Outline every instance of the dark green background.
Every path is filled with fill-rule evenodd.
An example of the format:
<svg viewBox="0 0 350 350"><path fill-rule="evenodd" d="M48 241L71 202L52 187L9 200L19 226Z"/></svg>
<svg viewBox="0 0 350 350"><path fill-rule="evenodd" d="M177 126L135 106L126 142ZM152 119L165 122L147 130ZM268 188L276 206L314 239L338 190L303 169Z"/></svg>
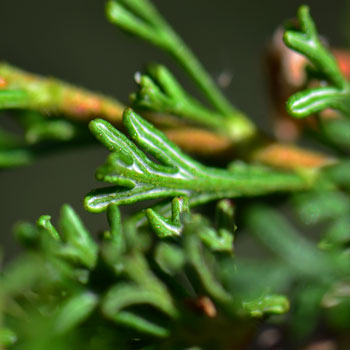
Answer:
<svg viewBox="0 0 350 350"><path fill-rule="evenodd" d="M124 34L107 22L104 15L104 1L100 0L0 0L0 58L30 71L46 75L53 75L79 85L114 96L121 100L126 100L129 93L134 91L133 74L149 61L166 62L179 75L171 60L157 50L145 43ZM285 20L294 16L299 5L303 3L309 4L320 31L328 37L333 46L344 46L349 40L344 33L350 34L349 21L349 0L320 1L262 0L214 0L154 0L156 5L192 48L214 78L224 71L233 75L232 85L225 90L226 95L238 106L249 114L264 128L268 128L269 102L266 88L262 57L263 50L273 31ZM98 185L94 178L94 170L104 159L106 152L101 148L92 148L54 155L40 160L31 166L0 172L1 200L1 223L0 244L5 246L5 255L9 256L14 250L15 243L12 238L12 226L18 219L35 221L41 214L49 214L57 218L61 204L70 203L83 217L89 229L95 231L105 227L105 216L85 213L82 207L82 199L85 193ZM184 84L189 83L182 77ZM0 117L5 118L4 112Z"/></svg>

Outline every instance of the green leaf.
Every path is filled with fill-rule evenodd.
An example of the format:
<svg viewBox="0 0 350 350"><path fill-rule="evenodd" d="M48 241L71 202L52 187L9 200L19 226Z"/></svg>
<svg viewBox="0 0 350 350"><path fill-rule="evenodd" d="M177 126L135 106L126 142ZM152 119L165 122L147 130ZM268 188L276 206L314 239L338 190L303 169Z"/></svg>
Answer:
<svg viewBox="0 0 350 350"><path fill-rule="evenodd" d="M10 149L6 150L0 150L0 168L8 168L21 166L30 164L33 160L33 154L29 150L23 149Z"/></svg>
<svg viewBox="0 0 350 350"><path fill-rule="evenodd" d="M184 244L187 257L188 261L193 267L197 273L200 280L203 286L208 293L212 297L219 302L228 304L232 303L232 296L227 292L218 279L218 276L214 273L212 265L210 266L206 258L206 251L201 242L199 237L201 228L195 223L190 221L190 222L185 224L184 231Z"/></svg>
<svg viewBox="0 0 350 350"><path fill-rule="evenodd" d="M306 282L301 285L296 287L294 291L293 300L295 306L292 308L290 317L291 319L291 329L297 337L303 337L311 332L315 329L317 323L321 312L320 305L324 296L325 290L322 286Z"/></svg>
<svg viewBox="0 0 350 350"><path fill-rule="evenodd" d="M169 330L152 322L133 313L126 311L122 311L117 314L112 316L111 318L118 323L125 326L130 327L140 332L147 333L150 335L162 338L168 337L170 334ZM135 292L138 293L138 291ZM147 294L146 297L147 299Z"/></svg>
<svg viewBox="0 0 350 350"><path fill-rule="evenodd" d="M306 275L317 276L320 278L328 278L334 274L334 270L332 266L331 261L328 257L320 251L310 242L302 236L290 225L288 221L275 211L265 207L256 206L249 209L246 218L248 227L256 238L266 247L301 275Z"/></svg>
<svg viewBox="0 0 350 350"><path fill-rule="evenodd" d="M337 146L341 148L345 151L350 150L350 119L340 118L329 120L322 120L322 131L325 136L332 144ZM350 98L349 103L350 105Z"/></svg>
<svg viewBox="0 0 350 350"><path fill-rule="evenodd" d="M339 191L322 191L312 191L295 195L293 202L294 207L299 218L304 223L310 225L320 223L330 219L334 219L345 214L350 213L350 199L346 194Z"/></svg>
<svg viewBox="0 0 350 350"><path fill-rule="evenodd" d="M98 297L92 293L87 292L83 292L72 296L61 305L58 311L54 317L54 332L57 334L63 334L68 332L72 330L76 327L87 318L88 318L97 305L98 301Z"/></svg>
<svg viewBox="0 0 350 350"><path fill-rule="evenodd" d="M37 123L31 124L26 131L25 137L28 143L32 144L37 143L41 141L49 140L68 141L73 139L75 135L76 131L74 125L70 121L64 120L45 120L45 119Z"/></svg>
<svg viewBox="0 0 350 350"><path fill-rule="evenodd" d="M179 272L184 265L186 260L184 253L181 248L171 244L160 242L157 246L155 253L155 260L162 270L167 273L171 275Z"/></svg>
<svg viewBox="0 0 350 350"><path fill-rule="evenodd" d="M106 121L98 119L91 122L90 127L93 134L112 152L108 158L106 164L98 169L96 175L98 179L118 186L93 191L85 197L85 207L91 212L100 212L106 209L112 203L119 205L128 204L144 200L168 197L188 196L190 205L194 205L218 198L249 196L281 191L295 190L307 188L311 185L310 179L293 173L286 173L267 170L256 175L247 168L238 172L206 167L187 156L162 133L131 110L127 109L124 113L123 121L132 140L144 150L156 158L158 162L153 161L149 158L130 140Z"/></svg>
<svg viewBox="0 0 350 350"><path fill-rule="evenodd" d="M0 276L0 299L4 296L2 295L8 296L15 295L29 289L34 283L44 276L43 259L36 255L27 254L20 257L10 264Z"/></svg>
<svg viewBox="0 0 350 350"><path fill-rule="evenodd" d="M158 213L152 209L147 209L146 214L148 221L151 227L159 237L179 236L181 234L183 227L180 217L183 213L187 213L189 209L188 208L188 200L186 197L182 198L175 198L172 202L172 218L168 219Z"/></svg>
<svg viewBox="0 0 350 350"><path fill-rule="evenodd" d="M25 91L19 90L1 90L0 93L0 109L16 108L20 108L25 104L27 103L28 97L27 93Z"/></svg>
<svg viewBox="0 0 350 350"><path fill-rule="evenodd" d="M129 277L134 283L125 283L121 282L110 288L102 303L102 309L105 315L116 322L156 336L163 337L169 334L167 329L156 324L133 312L123 310L131 306L146 304L152 306L166 314L171 318L177 318L177 311L174 306L172 299L164 285L155 277L149 268L147 263L141 255L134 254L126 258L125 263L125 269Z"/></svg>
<svg viewBox="0 0 350 350"><path fill-rule="evenodd" d="M319 247L324 250L334 248L342 248L349 244L350 244L350 211L342 216L334 220L326 231L324 236L319 244Z"/></svg>
<svg viewBox="0 0 350 350"><path fill-rule="evenodd" d="M11 330L7 328L4 328L0 327L0 346L6 348L9 346L14 345L17 339L16 333Z"/></svg>
<svg viewBox="0 0 350 350"><path fill-rule="evenodd" d="M324 169L324 173L328 176L330 180L337 184L339 186L343 188L350 188L350 160L348 159L344 159L339 161L339 162Z"/></svg>
<svg viewBox="0 0 350 350"><path fill-rule="evenodd" d="M232 253L233 251L233 244L234 238L233 233L225 229L220 229L217 231L212 228L208 227L209 226L201 225L202 229L199 234L200 237L204 244L213 251L217 252L221 252Z"/></svg>
<svg viewBox="0 0 350 350"><path fill-rule="evenodd" d="M186 220L189 222L193 222L198 228L199 236L205 245L213 251L222 252L232 252L233 248L233 233L224 228L221 228L217 231L210 227L209 222L199 215L190 215L189 211L187 198L175 198L172 202L172 218L166 218L153 209L147 209L145 212L149 223L154 232L161 238L168 237L176 237L181 236L183 229L183 222L185 218L184 214L187 214Z"/></svg>
<svg viewBox="0 0 350 350"><path fill-rule="evenodd" d="M350 91L342 91L336 88L326 87L322 88L316 88L302 91L293 95L287 102L287 111L293 116L298 118L302 118L307 116L311 114L317 113L323 110L328 108L335 109L340 111L346 115L350 115Z"/></svg>
<svg viewBox="0 0 350 350"><path fill-rule="evenodd" d="M132 0L123 0L119 1L108 1L106 7L106 14L109 21L126 31L140 37L145 40L157 46L163 47L167 47L168 44L166 35L161 32L158 19L159 15L155 11L147 0L138 1Z"/></svg>
<svg viewBox="0 0 350 350"><path fill-rule="evenodd" d="M107 16L110 21L124 30L149 42L165 51L175 58L199 87L211 103L222 116L228 120L229 126L226 132L236 141L244 140L251 137L255 132L255 127L243 114L231 106L222 93L220 92L211 78L206 72L198 60L181 39L166 22L148 0L121 0L117 1L111 0L107 2L106 10ZM153 100L152 104L169 108L169 102L174 107L178 108L178 106L174 106L167 98L158 91L153 82L148 79L141 79L143 87L147 90L146 95L149 95ZM208 122L219 126L215 119L206 113L205 117L197 118L192 107L192 110L190 114L191 118ZM146 97L141 99L145 105ZM186 107L190 108L189 103Z"/></svg>
<svg viewBox="0 0 350 350"><path fill-rule="evenodd" d="M17 222L14 228L14 232L15 236L20 243L24 246L30 248L34 247L35 249L39 244L40 238L40 234L38 228L34 225L30 223L26 222Z"/></svg>
<svg viewBox="0 0 350 350"><path fill-rule="evenodd" d="M202 106L199 102L186 93L167 68L161 65L153 65L148 68L148 75L136 75L136 81L140 88L138 92L131 95L130 97L133 107L140 109L147 109L161 113L172 114L181 117L185 119L214 129L221 133L226 133L230 130L223 116Z"/></svg>
<svg viewBox="0 0 350 350"><path fill-rule="evenodd" d="M327 108L330 108L338 110L346 115L350 115L350 84L343 75L335 59L329 50L325 48L318 36L315 25L309 13L309 8L306 6L300 6L298 13L298 17L300 24L300 30L290 29L284 33L284 40L287 46L307 57L316 71L316 74L325 78L331 86L317 88L301 91L290 97L287 103L287 110L293 117L302 118L321 111Z"/></svg>
<svg viewBox="0 0 350 350"><path fill-rule="evenodd" d="M243 307L244 311L248 313L251 317L260 318L266 315L277 314L283 314L289 311L290 306L289 301L286 296L280 295L265 295L265 296L252 300L243 302Z"/></svg>
<svg viewBox="0 0 350 350"><path fill-rule="evenodd" d="M110 238L116 250L121 254L125 249L125 243L123 235L123 230L121 218L121 214L119 209L118 206L112 204L108 208L107 215L108 221L110 228L110 232L111 236Z"/></svg>
<svg viewBox="0 0 350 350"><path fill-rule="evenodd" d="M295 30L291 29L286 31L284 34L284 41L288 47L300 53L309 59L312 64L338 89L349 89L348 83L342 74L338 65L335 59L328 49L326 49L318 37L316 27L310 15L308 6L303 5L298 9L298 17L300 25L300 30Z"/></svg>
<svg viewBox="0 0 350 350"><path fill-rule="evenodd" d="M235 209L233 204L230 200L226 199L223 199L218 202L216 206L215 216L215 220L217 228L227 230L227 231L232 233L232 234L236 231L237 227L235 226L234 221Z"/></svg>
<svg viewBox="0 0 350 350"><path fill-rule="evenodd" d="M44 229L54 240L58 241L62 240L61 239L57 231L51 222L51 216L47 215L43 215L38 219L37 224L38 227Z"/></svg>
<svg viewBox="0 0 350 350"><path fill-rule="evenodd" d="M59 223L60 229L64 242L66 243L59 252L60 255L70 259L75 262L81 263L89 268L93 268L95 266L97 258L97 246L83 225L80 219L74 211L69 205L64 205L61 210L61 215Z"/></svg>

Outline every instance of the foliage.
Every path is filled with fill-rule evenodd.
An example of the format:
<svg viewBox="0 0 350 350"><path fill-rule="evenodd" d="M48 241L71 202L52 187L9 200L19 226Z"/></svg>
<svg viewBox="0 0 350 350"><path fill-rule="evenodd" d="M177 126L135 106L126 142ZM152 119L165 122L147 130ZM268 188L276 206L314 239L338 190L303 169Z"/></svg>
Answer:
<svg viewBox="0 0 350 350"><path fill-rule="evenodd" d="M346 115L350 114L350 86L348 82L341 72L339 67L333 56L324 46L319 38L315 25L310 17L308 7L302 6L299 10L298 16L301 28L297 30L289 29L284 33L284 41L290 48L302 54L309 59L312 66L312 73L327 82L327 86L309 89L298 93L291 97L287 103L287 108L293 116L300 118L323 110L327 108L337 109Z"/></svg>
<svg viewBox="0 0 350 350"><path fill-rule="evenodd" d="M105 165L99 168L96 175L98 179L118 186L91 192L85 199L85 205L88 210L99 212L106 209L109 204L114 203L119 205L132 203L142 200L183 195L188 197L191 205L197 205L217 198L256 195L282 190L288 190L308 188L313 180L313 176L303 176L254 167L247 167L226 171L203 166L185 155L160 132L132 111L127 109L124 113L123 121L133 141L158 160L160 164L150 160L127 138L106 121L97 119L91 122L90 127L93 134L112 152Z"/></svg>
<svg viewBox="0 0 350 350"><path fill-rule="evenodd" d="M121 121L129 137L120 131L121 105L116 101L72 86L61 81L31 76L6 64L0 67L8 85L0 89L0 108L13 110L11 115L23 126L24 134L20 136L0 131L0 166L4 168L27 164L46 150L94 142L87 129L87 123L93 136L110 151L107 161L96 172L97 179L113 186L92 191L85 198L85 209L94 212L106 211L109 226L95 241L70 205L63 205L56 229L48 215L41 216L35 224L20 221L15 228L15 236L24 248L24 252L0 273L0 348L9 349L124 349L217 349L245 348L262 323L280 325L288 329L288 341L292 343L306 338L322 324L342 341L348 332L350 235L350 171L349 148L350 84L342 75L333 56L320 40L307 7L299 8L299 27L287 27L284 37L286 44L309 59L312 66L307 68L309 76L318 87L297 92L287 101L287 109L291 115L298 118L321 112L328 107L339 113L332 122L316 115L317 131L311 135L328 148L331 164L307 167L296 162L288 171L282 166L272 169L268 161L254 162L247 156L244 160L236 158L225 168L216 168L203 164L186 154L161 131L139 114L144 112L172 114L183 122L209 129L248 154L257 153L270 144L246 116L228 103L193 54L148 0L107 1L107 15L110 21L124 30L144 39L170 53L187 72L207 98L210 108L191 97L164 66L154 65L136 78L140 90L131 95L131 104L137 111L126 107ZM236 248L236 242L249 235L253 241L251 249L266 248L253 258ZM141 201L145 209L123 218L119 207ZM92 108L90 101L99 101L99 109ZM279 207L287 207L288 220ZM316 233L314 238L309 237L311 226ZM192 208L205 204L199 213ZM148 200L156 200L151 208Z"/></svg>

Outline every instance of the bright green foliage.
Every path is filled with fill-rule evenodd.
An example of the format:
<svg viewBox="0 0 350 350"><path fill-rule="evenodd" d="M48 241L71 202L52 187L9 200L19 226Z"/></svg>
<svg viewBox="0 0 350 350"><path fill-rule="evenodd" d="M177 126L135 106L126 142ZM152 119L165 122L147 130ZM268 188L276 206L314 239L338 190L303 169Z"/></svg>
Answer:
<svg viewBox="0 0 350 350"><path fill-rule="evenodd" d="M175 198L172 202L172 218L168 219L162 216L152 209L147 209L146 214L149 224L159 237L168 237L177 236L181 234L183 227L180 216L189 211L188 204L188 200L185 196L184 198Z"/></svg>
<svg viewBox="0 0 350 350"><path fill-rule="evenodd" d="M152 5L149 0L108 0L106 8L106 12L109 20L124 30L145 40L157 46L170 54L185 70L202 91L211 103L221 115L219 119L221 122L226 119L230 126L228 129L222 128L233 140L240 141L249 138L255 133L255 126L239 111L232 107L206 72L198 60L182 40L166 22ZM214 120L220 116L214 115L210 116L207 111L195 102L191 106L187 96L182 93L173 78L168 76L164 77L164 73L161 73L166 80L166 84L172 91L177 90L177 94L176 98L180 98L182 104L185 103L182 107L177 106L174 108L173 102L161 95L157 90L149 92L150 87L155 88L155 86L149 79L141 78L141 85L148 90L147 94L151 94L156 100L157 109L160 107L173 110L177 112L181 111L180 116L186 116L191 120L199 118L204 125L220 125ZM201 113L196 117L195 114L196 110ZM160 84L164 84L164 79Z"/></svg>
<svg viewBox="0 0 350 350"><path fill-rule="evenodd" d="M15 235L25 251L0 272L0 348L19 350L73 349L96 350L114 349L137 350L197 350L242 348L242 338L254 333L271 314L279 317L268 321L283 325L294 338L311 334L321 322L340 338L348 333L350 237L350 177L348 117L350 85L341 74L334 59L319 39L306 6L299 9L300 30L288 29L285 34L286 44L309 59L313 66L313 74L327 82L327 86L299 92L288 101L288 110L298 118L330 108L338 109L346 117L329 122L321 122L318 140L330 148L335 163L319 169L300 169L296 172L280 171L236 159L225 169L209 167L187 156L160 131L130 109L125 109L123 122L130 139L102 118L90 122L91 133L111 152L105 164L97 170L96 178L113 186L90 192L85 199L85 207L92 212L106 211L109 228L101 234L98 241L92 238L80 219L70 206L63 205L56 229L48 215L41 216L35 225L21 222L15 228ZM123 29L160 47L175 57L201 89L215 109L213 113L186 93L169 71L163 66L151 66L146 75L136 76L141 89L131 97L134 107L155 112L170 113L245 143L244 150L253 151L260 145L250 141L257 129L226 101L197 60L148 0L107 1L107 18ZM0 166L8 167L27 163L49 149L88 141L84 127L63 118L47 118L37 112L25 110L17 116L25 132L21 137L0 130ZM45 101L45 88L52 86L45 81L44 90L31 91L34 85L28 84L25 95L19 90L0 90L0 108L20 107L31 92L35 98L25 103ZM119 206L151 199L165 201L122 220ZM219 199L214 208L210 203L198 214L191 207ZM241 239L249 235L251 239L248 253L242 249ZM282 206L293 209L288 221L278 209ZM253 196L271 196L259 205ZM310 239L309 230L313 224L314 238ZM291 220L299 220L298 230Z"/></svg>
<svg viewBox="0 0 350 350"><path fill-rule="evenodd" d="M92 240L89 234L71 207L67 205L62 207L60 222L59 222L62 238L66 244L59 254L74 261L91 268L96 265L97 249L95 244Z"/></svg>
<svg viewBox="0 0 350 350"><path fill-rule="evenodd" d="M321 78L326 80L332 86L327 86L305 90L297 93L290 98L287 103L287 109L289 113L295 117L301 118L321 111L327 108L336 109L346 115L350 116L350 84L342 74L333 56L325 47L319 38L315 25L309 14L309 10L307 6L302 6L299 10L298 15L300 30L288 29L284 35L284 40L287 46L297 51L309 59L317 73Z"/></svg>
<svg viewBox="0 0 350 350"><path fill-rule="evenodd" d="M336 296L341 285L346 285L349 274L349 251L343 243L350 241L350 233L349 229L350 219L350 210L340 219L336 219L336 228L332 225L320 243L321 251L305 238L281 216L272 210L265 207L254 207L247 214L248 225L254 235L264 246L275 254L288 269L285 273L283 284L291 285L297 282L298 287L293 291L292 302L296 307L292 313L292 327L297 335L305 335L314 328L321 313L329 314L334 312L333 307L337 305L339 313L346 312L349 297L346 293ZM349 322L345 321L342 326L349 327ZM305 204L308 202L305 197ZM322 204L322 200L317 203Z"/></svg>
<svg viewBox="0 0 350 350"><path fill-rule="evenodd" d="M218 226L218 231L210 227L210 223L203 217L199 215L192 216L189 214L188 201L186 197L184 198L175 198L172 202L172 218L169 219L161 215L153 209L147 209L145 213L151 227L160 238L180 236L184 228L184 221L190 221L197 226L198 235L206 246L213 251L222 252L233 252L233 234L234 230L233 217L233 212L227 213L230 209L225 200L219 202L217 211L218 211L221 221ZM231 217L224 217L224 215L229 216L231 213Z"/></svg>
<svg viewBox="0 0 350 350"><path fill-rule="evenodd" d="M101 342L99 349L108 349L109 334L114 331L113 343L128 349L141 349L142 344L152 344L157 338L160 347L174 337L174 346L202 345L215 341L215 332L207 339L201 339L202 332L223 325L229 326L238 316L243 323L251 316L256 317L287 312L288 302L285 297L277 295L266 295L257 299L235 300L234 294L224 288L220 275L220 261L210 247L203 244L199 234L201 228L196 221L185 221L182 235L167 243L150 232L135 231L135 227L128 224L121 225L119 208L113 204L108 211L108 217L111 227L103 236L99 251L72 209L66 205L62 209L60 223L62 236L51 224L48 216L40 217L36 226L23 223L16 228L17 237L27 246L27 253L7 268L0 277L0 317L15 330L2 328L0 333L2 344L14 343L17 350L17 339L31 348L40 349L51 342L55 342L58 349L74 348L72 344L79 344L86 349L95 349L93 343ZM189 305L202 295L207 295L220 315L218 319L203 315ZM193 338L192 343L186 340L187 324L188 320L192 322ZM149 334L140 344L134 340L135 336L143 338L143 334ZM78 254L66 254L67 250L80 252L81 259L76 259ZM98 333L85 331L100 328ZM40 295L40 299L29 297L35 294ZM89 263L89 256L93 256L93 263ZM31 314L30 320L25 317L27 313ZM131 334L124 331L132 328ZM20 307L21 313L15 312ZM35 328L35 332L27 331Z"/></svg>
<svg viewBox="0 0 350 350"><path fill-rule="evenodd" d="M254 170L247 167L238 172L206 167L195 161L186 155L163 134L128 108L124 114L123 121L133 141L157 159L161 164L152 161L133 143L106 121L97 119L90 123L90 129L97 139L101 142L112 152L105 165L99 168L96 175L98 179L118 186L93 191L85 197L85 206L89 211L100 212L104 210L112 203L119 205L127 204L149 199L180 196L188 196L191 207L214 199L257 195L281 191L295 190L308 188L313 180L291 173L286 173L265 169Z"/></svg>
<svg viewBox="0 0 350 350"><path fill-rule="evenodd" d="M335 109L340 111L346 115L350 115L350 101L349 94L350 89L342 91L336 88L324 87L320 87L322 88L317 88L306 90L291 97L288 101L287 107L291 115L301 118L318 112L327 108Z"/></svg>
<svg viewBox="0 0 350 350"><path fill-rule="evenodd" d="M43 247L56 257L61 258L68 262L90 268L96 266L97 252L97 247L86 230L81 221L70 206L64 205L62 208L59 224L60 228L59 233L50 221L51 217L47 215L42 216L38 219L36 227L27 223L21 223L16 226L15 232L19 241L26 246L38 249Z"/></svg>
<svg viewBox="0 0 350 350"><path fill-rule="evenodd" d="M262 317L265 313L279 314L283 314L289 310L289 302L287 298L283 296L277 295L268 295L253 301L244 302L243 307L249 312L252 317Z"/></svg>
<svg viewBox="0 0 350 350"><path fill-rule="evenodd" d="M320 112L327 108L331 108L339 111L341 115L337 119L329 120L318 119L320 132L315 135L317 139L335 150L343 158L336 164L325 169L322 174L338 188L326 189L321 186L313 191L295 195L292 202L299 220L308 226L317 224L321 224L318 229L320 238L319 247L323 252L318 251L313 248L311 253L309 243L305 243L294 229L280 218L273 218L274 214L267 220L268 213L264 212L260 218L260 225L266 227L266 235L262 236L266 245L269 237L273 243L272 247L277 255L282 253L284 259L289 259L289 264L300 265L300 272L311 272L314 276L312 280L306 279L307 289L303 286L303 282L299 282L300 287L295 289L292 302L297 305L292 313L292 329L295 334L304 335L312 331L321 316L326 317L330 323L344 329L350 329L349 321L342 317L349 304L349 293L344 291L348 287L349 275L350 210L349 193L349 161L348 156L350 139L348 118L350 114L350 84L342 74L334 58L319 39L315 26L311 18L307 6L302 6L299 11L300 30L287 29L284 39L288 46L307 57L312 65L310 76L322 80L322 87L305 90L297 93L288 100L287 108L292 116L301 117ZM277 228L290 236L289 249L285 246L278 244L277 235L268 236L275 231L262 222L266 219L270 226L273 219ZM292 247L298 245L298 254L293 258ZM307 262L304 258L316 260Z"/></svg>
<svg viewBox="0 0 350 350"><path fill-rule="evenodd" d="M133 107L150 110L162 113L172 114L194 122L211 128L223 134L228 133L228 126L223 115L217 113L209 110L192 97L187 94L166 67L159 65L151 65L147 71L147 75L140 75L136 74L136 80L140 88L138 92L130 96Z"/></svg>

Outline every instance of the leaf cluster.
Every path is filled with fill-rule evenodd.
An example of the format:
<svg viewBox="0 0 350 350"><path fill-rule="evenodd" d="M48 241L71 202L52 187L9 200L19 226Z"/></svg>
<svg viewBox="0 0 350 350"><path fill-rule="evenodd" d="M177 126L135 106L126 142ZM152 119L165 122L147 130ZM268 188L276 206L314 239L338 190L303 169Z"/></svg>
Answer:
<svg viewBox="0 0 350 350"><path fill-rule="evenodd" d="M299 9L299 27L287 28L284 39L288 46L308 58L312 66L308 74L320 82L319 86L296 93L287 101L287 109L294 117L304 117L331 108L341 113L335 121L324 121L320 116L318 140L328 147L333 163L321 168L297 168L287 171L237 159L226 168L216 168L205 165L187 155L158 129L129 107L123 112L123 124L128 136L104 119L95 119L89 123L91 134L110 151L104 165L97 169L96 178L111 186L90 192L84 199L85 208L92 212L107 212L108 228L94 240L71 206L63 205L57 225L53 225L49 215L41 216L35 224L23 222L16 225L15 234L25 251L0 272L0 347L11 349L75 349L100 350L113 348L143 350L182 349L193 350L242 348L245 335L256 331L262 320L287 325L292 337L308 335L322 323L342 337L350 326L346 314L349 307L350 210L349 109L350 84L342 75L332 55L319 38L307 7ZM226 101L196 58L148 0L107 1L107 13L109 20L124 30L142 38L170 53L190 75L212 105L211 110L190 96L166 68L159 65L150 66L146 74L135 76L140 90L131 95L132 106L140 111L145 109L155 113L168 113L226 136L252 154L266 138L257 138L255 126ZM30 93L33 86L29 84L22 89L0 89L0 108L20 107L24 110L16 115L24 130L24 135L19 138L4 131L0 133L0 166L7 167L26 163L48 146L52 148L86 141L87 130L82 125L63 118L47 118L42 106L59 106L59 111L69 111L54 93L68 86L43 80L39 90ZM119 207L156 199L157 205L146 203L143 209L123 219ZM253 240L248 249L257 249L257 256L243 257L241 241L245 236ZM287 206L294 214L292 221L281 213L280 206ZM192 208L215 200L199 214ZM42 104L48 92L50 86L50 104ZM317 233L310 238L310 226Z"/></svg>

